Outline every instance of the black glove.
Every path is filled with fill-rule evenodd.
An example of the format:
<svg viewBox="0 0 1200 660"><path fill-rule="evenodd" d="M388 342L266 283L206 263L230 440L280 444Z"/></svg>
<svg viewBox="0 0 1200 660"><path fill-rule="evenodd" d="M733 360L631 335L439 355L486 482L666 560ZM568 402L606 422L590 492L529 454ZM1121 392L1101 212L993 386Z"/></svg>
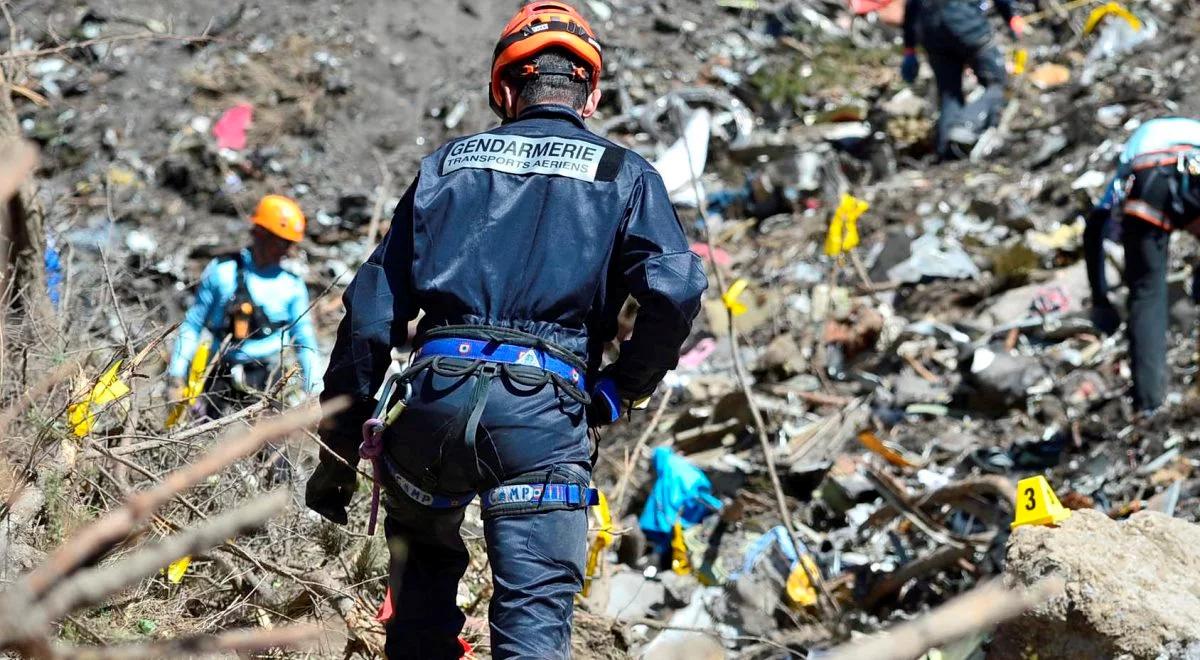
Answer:
<svg viewBox="0 0 1200 660"><path fill-rule="evenodd" d="M347 508L351 501L356 487L356 472L345 465L322 462L318 466L306 484L305 501L307 507L333 523L345 526L348 522Z"/></svg>
<svg viewBox="0 0 1200 660"><path fill-rule="evenodd" d="M1091 313L1091 321L1097 330L1106 335L1110 335L1116 332L1121 323L1120 315L1114 306L1109 303L1103 303L1093 306Z"/></svg>

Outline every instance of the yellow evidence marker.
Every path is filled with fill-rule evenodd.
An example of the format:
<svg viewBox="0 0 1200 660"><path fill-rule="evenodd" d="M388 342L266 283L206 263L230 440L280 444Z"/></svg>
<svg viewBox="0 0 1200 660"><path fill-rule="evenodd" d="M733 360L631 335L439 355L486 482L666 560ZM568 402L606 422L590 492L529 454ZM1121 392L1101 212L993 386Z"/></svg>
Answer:
<svg viewBox="0 0 1200 660"><path fill-rule="evenodd" d="M166 429L171 429L183 420L188 409L196 404L198 398L203 392L212 344L208 341L204 341L198 347L190 364L189 371L183 394L184 400L174 404L169 412L165 425Z"/></svg>
<svg viewBox="0 0 1200 660"><path fill-rule="evenodd" d="M1010 524L1011 529L1026 525L1056 525L1070 517L1071 511L1063 507L1044 476L1039 475L1021 480L1016 488L1016 509L1015 520Z"/></svg>
<svg viewBox="0 0 1200 660"><path fill-rule="evenodd" d="M673 534L671 543L672 557L672 569L676 574L683 575L689 575L692 571L692 567L688 548L684 536L681 521L678 517L673 526Z"/></svg>
<svg viewBox="0 0 1200 660"><path fill-rule="evenodd" d="M191 555L180 558L170 564L166 572L169 582L175 584L179 584L182 580L191 562Z"/></svg>
<svg viewBox="0 0 1200 660"><path fill-rule="evenodd" d="M740 316L744 314L748 311L748 307L738 299L741 295L749 286L749 282L744 279L739 279L734 282L722 296L722 300L734 317Z"/></svg>
<svg viewBox="0 0 1200 660"><path fill-rule="evenodd" d="M859 242L859 234L857 226L857 221L870 207L869 203L848 194L843 194L840 203L832 217L825 245L825 255L833 257L838 256L858 246Z"/></svg>
<svg viewBox="0 0 1200 660"><path fill-rule="evenodd" d="M810 555L804 554L801 559L803 566L798 563L789 576L786 585L787 594L793 604L803 607L811 607L817 603L817 595L815 587L810 582L809 575L819 576L819 568Z"/></svg>
<svg viewBox="0 0 1200 660"><path fill-rule="evenodd" d="M131 390L119 377L119 370L122 364L122 360L117 360L98 380L82 400L68 407L68 422L76 436L80 438L86 437L91 431L95 422L97 410L128 395Z"/></svg>
<svg viewBox="0 0 1200 660"><path fill-rule="evenodd" d="M593 508L593 514L598 525L597 534L590 547L587 559L583 587L580 594L584 597L588 597L592 580L596 575L601 555L605 549L611 545L614 539L612 531L612 519L608 501L603 492L598 491L599 504Z"/></svg>
<svg viewBox="0 0 1200 660"><path fill-rule="evenodd" d="M1018 76L1022 75L1026 72L1028 64L1028 49L1020 48L1014 51L1012 55L1012 74Z"/></svg>

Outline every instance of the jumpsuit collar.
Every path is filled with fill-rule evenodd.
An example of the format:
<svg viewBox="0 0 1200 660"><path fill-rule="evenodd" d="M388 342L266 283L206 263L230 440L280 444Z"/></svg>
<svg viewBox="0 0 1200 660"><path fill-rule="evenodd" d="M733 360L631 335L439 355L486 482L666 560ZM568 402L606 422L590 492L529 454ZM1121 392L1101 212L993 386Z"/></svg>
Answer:
<svg viewBox="0 0 1200 660"><path fill-rule="evenodd" d="M568 106L560 104L547 103L531 106L523 110L518 116L516 122L528 119L551 119L571 122L581 128L586 127L583 118L573 109Z"/></svg>
<svg viewBox="0 0 1200 660"><path fill-rule="evenodd" d="M282 263L272 264L265 266L260 266L255 262L251 248L248 246L242 249L240 253L240 261L239 266L245 268L248 272L253 273L262 277L273 277L279 274L283 271Z"/></svg>

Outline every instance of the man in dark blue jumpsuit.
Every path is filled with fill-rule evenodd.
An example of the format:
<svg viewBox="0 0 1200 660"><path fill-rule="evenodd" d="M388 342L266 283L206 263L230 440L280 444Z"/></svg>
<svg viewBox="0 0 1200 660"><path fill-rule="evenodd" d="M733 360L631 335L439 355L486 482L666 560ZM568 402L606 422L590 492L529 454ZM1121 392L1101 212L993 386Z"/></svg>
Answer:
<svg viewBox="0 0 1200 660"><path fill-rule="evenodd" d="M924 47L935 75L939 95L940 111L936 132L936 150L941 159L961 157L970 151L974 142L985 129L997 124L1003 103L1007 74L1002 56L994 41L993 30L978 0L907 0L904 24L904 59L901 72L904 80L911 83L916 80L919 68L916 52L918 42ZM993 4L1008 24L1014 37L1019 38L1024 30L1024 21L1014 12L1011 0L994 0ZM963 89L963 74L968 66L986 90L977 103L967 104Z"/></svg>
<svg viewBox="0 0 1200 660"><path fill-rule="evenodd" d="M407 409L382 434L382 455L374 464L382 472L387 534L393 555L390 582L394 615L387 627L389 658L452 658L462 653L456 639L466 619L456 605L457 586L470 558L459 533L466 504L479 494L494 588L489 613L494 657L568 658L574 596L583 583L592 448L586 429L617 420L619 403L646 398L676 363L707 284L702 265L691 251L660 176L643 158L589 132L583 124L599 103L600 47L583 18L559 1L527 4L503 32L494 60L491 101L505 123L483 134L454 140L423 160L418 176L400 201L390 231L344 293L345 311L325 381L323 400L346 394L356 403L322 423L321 436L327 447L305 495L310 508L343 525L354 486L361 431L390 360L389 350L407 341L406 324L424 310L413 342L414 361L401 378L411 386ZM629 294L641 303L635 327L615 363L601 369L602 346L616 336L618 312Z"/></svg>

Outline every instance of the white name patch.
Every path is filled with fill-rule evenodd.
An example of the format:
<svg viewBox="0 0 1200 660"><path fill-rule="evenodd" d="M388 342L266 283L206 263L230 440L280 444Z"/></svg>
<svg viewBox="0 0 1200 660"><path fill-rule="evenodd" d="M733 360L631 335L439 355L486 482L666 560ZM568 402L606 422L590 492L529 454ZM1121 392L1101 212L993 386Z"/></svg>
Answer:
<svg viewBox="0 0 1200 660"><path fill-rule="evenodd" d="M459 142L453 146L443 162L441 175L445 175L463 168L486 169L513 174L537 174L561 176L587 181L595 181L598 169L605 152L603 147L585 141L556 137L533 138L511 135L482 134Z"/></svg>

